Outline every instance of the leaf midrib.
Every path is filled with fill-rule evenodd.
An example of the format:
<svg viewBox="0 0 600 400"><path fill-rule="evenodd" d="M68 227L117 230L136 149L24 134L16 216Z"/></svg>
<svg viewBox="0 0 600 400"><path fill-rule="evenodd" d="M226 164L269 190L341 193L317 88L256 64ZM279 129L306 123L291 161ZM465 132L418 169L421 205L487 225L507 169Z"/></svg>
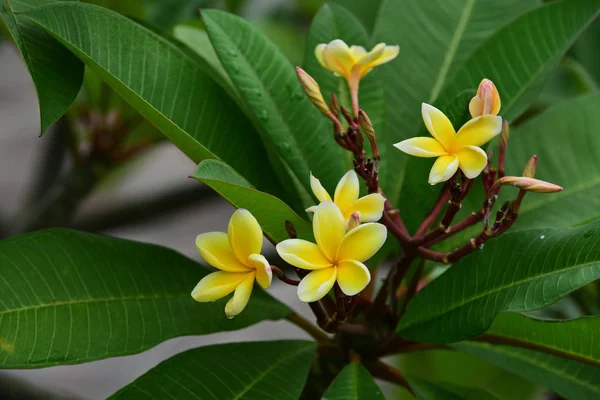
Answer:
<svg viewBox="0 0 600 400"><path fill-rule="evenodd" d="M516 286L519 286L528 282L533 281L557 274L563 274L573 269L582 268L596 264L600 264L598 260L586 263L574 265L567 268L556 271L553 271L532 277L513 282L509 284L486 291L467 299L430 317L414 321L414 323L400 327L400 331L405 330L410 327L432 321L440 317L440 316L456 310L474 301Z"/></svg>

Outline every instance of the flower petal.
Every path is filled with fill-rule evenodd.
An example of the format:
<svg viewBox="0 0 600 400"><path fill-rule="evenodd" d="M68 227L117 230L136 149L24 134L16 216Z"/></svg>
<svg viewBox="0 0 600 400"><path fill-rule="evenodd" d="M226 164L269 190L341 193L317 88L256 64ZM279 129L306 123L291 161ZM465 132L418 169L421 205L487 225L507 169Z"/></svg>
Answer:
<svg viewBox="0 0 600 400"><path fill-rule="evenodd" d="M314 177L311 172L310 178L310 182L311 188L314 194L319 201L331 200L331 198L327 191L324 188L320 182L320 180Z"/></svg>
<svg viewBox="0 0 600 400"><path fill-rule="evenodd" d="M323 56L324 51L327 46L325 43L323 43L318 45L317 45L315 49L315 55L320 64L325 68L327 68L327 66L325 63Z"/></svg>
<svg viewBox="0 0 600 400"><path fill-rule="evenodd" d="M256 280L264 289L268 289L270 287L272 280L272 271L271 266L267 259L263 256L259 254L254 254L249 257L249 261L250 265L256 269Z"/></svg>
<svg viewBox="0 0 600 400"><path fill-rule="evenodd" d="M225 312L228 318L232 318L242 312L248 303L249 300L252 293L255 278L255 274L256 273L252 272L239 284L235 291L233 296L227 303L225 307Z"/></svg>
<svg viewBox="0 0 600 400"><path fill-rule="evenodd" d="M375 65L376 60L382 55L385 49L385 43L380 43L374 47L371 51L365 54L361 57L357 59L357 63L360 67L359 73L361 77L367 74Z"/></svg>
<svg viewBox="0 0 600 400"><path fill-rule="evenodd" d="M384 49L382 54L380 56L375 62L373 66L377 66L388 62L392 60L398 56L399 52L399 45L389 46L386 45Z"/></svg>
<svg viewBox="0 0 600 400"><path fill-rule="evenodd" d="M247 210L243 209L239 209L234 212L229 222L228 231L228 239L234 253L241 263L247 264L249 256L253 254L260 254L262 249L263 239L263 232L255 217Z"/></svg>
<svg viewBox="0 0 600 400"><path fill-rule="evenodd" d="M382 247L386 240L387 236L387 230L384 225L377 223L368 223L359 226L351 231L345 236L340 245L335 259L339 261L350 260L364 262L373 256Z"/></svg>
<svg viewBox="0 0 600 400"><path fill-rule="evenodd" d="M459 164L457 155L446 155L438 158L434 164L430 172L429 179L429 183L432 185L436 184L440 182L444 182L451 178L457 171Z"/></svg>
<svg viewBox="0 0 600 400"><path fill-rule="evenodd" d="M333 266L328 268L312 271L302 279L297 289L297 293L300 300L304 302L313 302L322 299L331 289L336 281L337 273L337 268Z"/></svg>
<svg viewBox="0 0 600 400"><path fill-rule="evenodd" d="M350 48L351 53L353 57L357 60L359 60L367 54L367 53L366 49L362 46L352 45Z"/></svg>
<svg viewBox="0 0 600 400"><path fill-rule="evenodd" d="M439 157L448 153L445 149L436 139L428 137L414 137L395 144L393 146L410 155L427 158L430 157Z"/></svg>
<svg viewBox="0 0 600 400"><path fill-rule="evenodd" d="M342 213L337 205L330 201L324 201L319 204L313 218L313 230L316 241L321 251L329 260L333 262L340 243L346 234L346 224Z"/></svg>
<svg viewBox="0 0 600 400"><path fill-rule="evenodd" d="M477 117L464 124L457 133L452 147L455 151L465 146L480 146L486 143L496 136L501 133L502 127L502 116L484 115L483 116Z"/></svg>
<svg viewBox="0 0 600 400"><path fill-rule="evenodd" d="M341 290L348 296L354 296L364 290L371 280L371 275L369 270L363 263L351 260L345 260L337 264L337 282L339 285Z"/></svg>
<svg viewBox="0 0 600 400"><path fill-rule="evenodd" d="M302 239L288 239L277 244L276 249L281 258L288 263L298 268L309 270L315 270L330 267L332 263L322 252L318 245Z"/></svg>
<svg viewBox="0 0 600 400"><path fill-rule="evenodd" d="M205 261L212 266L223 271L236 272L247 272L251 269L240 262L236 257L231 248L227 234L222 232L211 232L207 233L201 234L196 237L196 245L200 254Z"/></svg>
<svg viewBox="0 0 600 400"><path fill-rule="evenodd" d="M193 290L191 294L194 299L199 302L210 302L215 301L231 293L247 276L255 274L252 272L231 272L217 271L206 276L200 280Z"/></svg>
<svg viewBox="0 0 600 400"><path fill-rule="evenodd" d="M445 115L445 114L438 109L426 103L422 103L422 116L425 124L431 135L447 149L449 149L452 142L456 134L451 122Z"/></svg>
<svg viewBox="0 0 600 400"><path fill-rule="evenodd" d="M339 207L342 212L348 208L351 204L359 198L359 193L360 189L358 176L354 170L350 170L345 174L339 182L336 188L334 196L334 203Z"/></svg>
<svg viewBox="0 0 600 400"><path fill-rule="evenodd" d="M336 39L329 43L324 50L323 54L323 58L327 68L328 69L341 75L348 79L356 62L350 49L345 42L339 39Z"/></svg>
<svg viewBox="0 0 600 400"><path fill-rule="evenodd" d="M361 222L375 222L380 220L383 214L384 209L385 197L378 193L374 193L369 195L368 195L361 198L352 203L349 208L345 210L344 217L347 221L351 217L352 213L356 212L360 213Z"/></svg>
<svg viewBox="0 0 600 400"><path fill-rule="evenodd" d="M476 178L486 166L487 162L487 155L481 148L474 146L465 146L456 153L459 161L459 167L463 172L467 178L472 179Z"/></svg>

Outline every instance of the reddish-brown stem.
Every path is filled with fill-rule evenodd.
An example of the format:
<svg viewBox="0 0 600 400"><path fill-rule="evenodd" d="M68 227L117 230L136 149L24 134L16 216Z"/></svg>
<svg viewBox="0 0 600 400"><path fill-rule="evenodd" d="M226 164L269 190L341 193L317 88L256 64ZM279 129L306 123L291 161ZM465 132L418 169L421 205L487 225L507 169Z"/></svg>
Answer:
<svg viewBox="0 0 600 400"><path fill-rule="evenodd" d="M287 277L283 271L279 268L277 266L271 265L271 268L273 272L279 280L290 285L297 286L299 285L300 281L292 279Z"/></svg>
<svg viewBox="0 0 600 400"><path fill-rule="evenodd" d="M400 260L397 265L391 268L380 289L375 298L369 311L369 317L373 320L378 319L384 315L388 309L387 304L388 300L394 295L394 305L396 304L395 297L395 293L396 289L402 281L409 269L414 257L405 255Z"/></svg>
<svg viewBox="0 0 600 400"><path fill-rule="evenodd" d="M374 377L396 384L404 388L414 395L414 393L408 382L402 373L399 371L380 361L373 362L366 362L365 366Z"/></svg>
<svg viewBox="0 0 600 400"><path fill-rule="evenodd" d="M448 189L448 185L446 183L443 187L434 205L431 210L417 230L414 236L420 236L426 232L441 212L448 201L450 197L450 193Z"/></svg>
<svg viewBox="0 0 600 400"><path fill-rule="evenodd" d="M482 210L473 213L458 223L450 227L447 232L443 234L432 239L424 239L423 245L428 247L446 239L451 236L481 221L484 215Z"/></svg>

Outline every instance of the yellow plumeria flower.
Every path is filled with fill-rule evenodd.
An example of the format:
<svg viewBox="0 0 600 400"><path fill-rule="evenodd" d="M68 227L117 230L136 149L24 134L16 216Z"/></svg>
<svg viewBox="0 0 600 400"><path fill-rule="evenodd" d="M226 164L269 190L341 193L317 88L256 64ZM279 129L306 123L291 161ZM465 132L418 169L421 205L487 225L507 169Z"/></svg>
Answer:
<svg viewBox="0 0 600 400"><path fill-rule="evenodd" d="M346 221L339 208L332 201L324 201L317 206L313 221L313 228L316 244L305 240L297 239L292 239L281 242L276 246L277 251L284 260L295 267L312 271L304 277L298 286L298 295L301 301L306 302L318 301L326 295L336 282L344 293L349 296L355 295L362 291L368 284L371 278L369 270L363 263L374 255L384 244L387 234L387 229L382 224L376 223L363 224L346 233Z"/></svg>
<svg viewBox="0 0 600 400"><path fill-rule="evenodd" d="M192 292L192 297L199 302L210 302L215 301L233 292L233 296L226 304L225 311L228 318L232 318L243 311L247 304L253 289L255 280L265 289L270 286L272 279L272 271L269 263L261 253L263 238L262 229L253 215L245 209L238 209L231 217L228 228L228 233L220 232L211 232L198 235L196 239L196 245L201 255L207 263L221 271L210 274L201 279Z"/></svg>
<svg viewBox="0 0 600 400"><path fill-rule="evenodd" d="M348 221L351 217L353 213L359 213L361 222L375 222L381 219L384 209L385 198L381 194L377 193L372 194L359 198L360 189L358 176L354 170L349 170L342 178L339 182L335 190L333 202L338 206L342 213L344 220ZM332 201L331 197L321 184L320 181L311 174L310 178L311 188L315 196L320 202L327 201ZM313 206L305 210L308 212L315 212L317 206Z"/></svg>
<svg viewBox="0 0 600 400"><path fill-rule="evenodd" d="M429 183L433 185L450 179L456 172L460 168L467 178L472 179L478 176L487 164L487 155L480 147L499 134L502 128L502 118L498 116L485 115L474 118L462 126L457 133L449 119L438 109L430 105L423 103L422 108L423 119L429 132L434 137L419 137L408 139L394 145L395 147L408 154L420 157L438 157L430 172Z"/></svg>
<svg viewBox="0 0 600 400"><path fill-rule="evenodd" d="M473 97L469 104L469 109L470 113L473 118L483 115L498 115L501 107L501 102L499 93L492 81L488 79L483 79L479 86L475 97Z"/></svg>
<svg viewBox="0 0 600 400"><path fill-rule="evenodd" d="M343 77L349 82L360 79L368 73L375 67L393 60L399 53L399 46L388 46L384 43L377 44L369 53L363 46L348 46L343 40L337 39L327 44L320 44L316 47L315 52L316 57L323 67Z"/></svg>

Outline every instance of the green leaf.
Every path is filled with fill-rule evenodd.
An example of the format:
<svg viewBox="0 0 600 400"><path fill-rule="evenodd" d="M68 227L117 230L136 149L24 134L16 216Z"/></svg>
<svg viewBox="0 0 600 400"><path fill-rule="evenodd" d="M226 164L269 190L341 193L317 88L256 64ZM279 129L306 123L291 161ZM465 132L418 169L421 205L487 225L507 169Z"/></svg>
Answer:
<svg viewBox="0 0 600 400"><path fill-rule="evenodd" d="M398 327L398 334L409 339L438 343L453 342L479 335L489 327L496 315L503 311L519 312L537 309L548 305L574 290L600 277L600 246L596 245L600 238L600 221L576 228L562 229L533 230L510 233L491 241L482 249L452 266L449 270L418 293L408 307L407 312Z"/></svg>
<svg viewBox="0 0 600 400"><path fill-rule="evenodd" d="M277 192L277 183L265 162L267 156L258 136L249 128L251 124L225 92L200 69L196 60L174 45L149 30L118 14L100 7L78 3L57 3L25 14L71 50L141 114L151 122L196 163L206 159L220 159L232 166L257 187Z"/></svg>
<svg viewBox="0 0 600 400"><path fill-rule="evenodd" d="M332 400L359 400L363 399L376 400L385 400L385 397L381 390L368 371L360 363L351 363L342 369L323 396L323 399Z"/></svg>
<svg viewBox="0 0 600 400"><path fill-rule="evenodd" d="M380 17L380 15L383 4L387 0L375 0L367 2L363 0L330 0L330 2L339 4L346 8L350 11L357 17L368 32L372 33Z"/></svg>
<svg viewBox="0 0 600 400"><path fill-rule="evenodd" d="M530 350L506 346L492 345L488 343L462 342L451 345L456 349L475 356L498 366L514 372L552 390L567 399L588 400L594 400L600 398L600 368L587 365L574 361Z"/></svg>
<svg viewBox="0 0 600 400"><path fill-rule="evenodd" d="M234 207L248 209L257 219L265 234L272 242L276 243L289 238L285 225L285 221L289 221L294 225L299 238L312 239L312 227L310 223L296 214L292 209L279 199L267 193L261 192L251 187L249 183L224 163L214 160L207 160L200 164L192 177L209 186L231 203Z"/></svg>
<svg viewBox="0 0 600 400"><path fill-rule="evenodd" d="M285 185L295 185L303 197L312 197L309 182L310 172L321 179L325 187L334 187L349 167L341 156L342 150L333 139L330 125L305 95L297 79L294 68L273 42L271 42L256 28L239 17L220 11L203 11L202 16L213 45L224 67L237 88L242 98L259 122L257 127L266 145L292 174L295 182L282 181Z"/></svg>
<svg viewBox="0 0 600 400"><path fill-rule="evenodd" d="M411 387L415 392L417 400L463 400L465 399L452 391L432 382L413 377L406 377Z"/></svg>
<svg viewBox="0 0 600 400"><path fill-rule="evenodd" d="M163 362L109 398L112 399L162 399L166 397L181 400L189 399L250 400L276 399L281 400L295 400L299 398L303 388L312 362L316 355L314 342L300 341L272 341L268 342L256 342L234 343L202 347L179 354Z"/></svg>
<svg viewBox="0 0 600 400"><path fill-rule="evenodd" d="M345 80L322 67L316 58L315 53L316 46L321 43L328 43L335 39L341 39L351 45L360 45L370 50L374 44L369 35L358 19L350 12L344 8L336 5L326 4L320 10L313 20L308 35L303 67L319 84L325 100L329 101L331 93L336 93L342 105L351 110L349 91ZM360 85L360 107L367 112L377 132L383 128L383 121L385 110L383 85L380 76L380 71L376 68L362 79ZM387 148L381 148L380 152L384 158ZM351 157L348 151L346 156Z"/></svg>
<svg viewBox="0 0 600 400"><path fill-rule="evenodd" d="M598 162L597 151L600 147L600 138L596 133L600 128L600 116L597 111L600 106L600 94L592 94L558 104L513 130L507 153L506 163L510 174L520 175L528 159L535 153L538 157L537 178L549 181L563 186L564 191L554 194L542 195L530 193L523 202L515 228L524 229L547 227L565 227L579 225L600 217L600 166ZM557 152L557 143L561 143L559 155Z"/></svg>
<svg viewBox="0 0 600 400"><path fill-rule="evenodd" d="M38 7L57 2L57 0L0 0L0 16L5 23L19 50L31 75L37 91L40 111L41 130L42 134L65 113L76 97L81 87L83 80L84 69L83 65L75 56L48 34L19 13L28 11Z"/></svg>
<svg viewBox="0 0 600 400"><path fill-rule="evenodd" d="M413 170L404 167L408 156L390 147L395 143L425 131L421 116L421 102L434 103L438 99L443 87L451 81L456 72L472 52L486 41L493 33L520 13L538 4L539 0L511 0L499 2L494 0L474 0L458 1L436 0L425 1L417 0L388 0L382 4L374 31L375 41L401 45L398 59L387 65L380 67L385 91L386 113L385 129L378 135L381 147L388 147L390 155L382 160L381 173L382 186L392 203L398 205L405 172ZM404 194L399 207L403 210L411 206L410 202L418 197ZM410 212L405 212L407 218L413 218ZM452 97L460 92L454 91ZM474 89L477 85L468 87Z"/></svg>
<svg viewBox="0 0 600 400"><path fill-rule="evenodd" d="M517 313L502 313L495 319L490 329L486 332L486 336L492 335L492 338L514 340L537 348L541 351L548 352L558 356L574 359L580 362L600 367L600 348L596 343L595 336L600 333L600 317L587 317L566 321L534 319Z"/></svg>
<svg viewBox="0 0 600 400"><path fill-rule="evenodd" d="M244 312L232 320L227 319L224 312L226 299L213 303L197 303L190 296L191 290L208 271L197 263L171 250L157 246L67 230L48 230L11 238L0 242L0 262L2 266L0 281L0 368L37 368L63 364L72 364L142 352L170 338L186 335L195 335L240 329L266 319L282 319L292 311L257 288ZM188 242L193 247L193 237Z"/></svg>

